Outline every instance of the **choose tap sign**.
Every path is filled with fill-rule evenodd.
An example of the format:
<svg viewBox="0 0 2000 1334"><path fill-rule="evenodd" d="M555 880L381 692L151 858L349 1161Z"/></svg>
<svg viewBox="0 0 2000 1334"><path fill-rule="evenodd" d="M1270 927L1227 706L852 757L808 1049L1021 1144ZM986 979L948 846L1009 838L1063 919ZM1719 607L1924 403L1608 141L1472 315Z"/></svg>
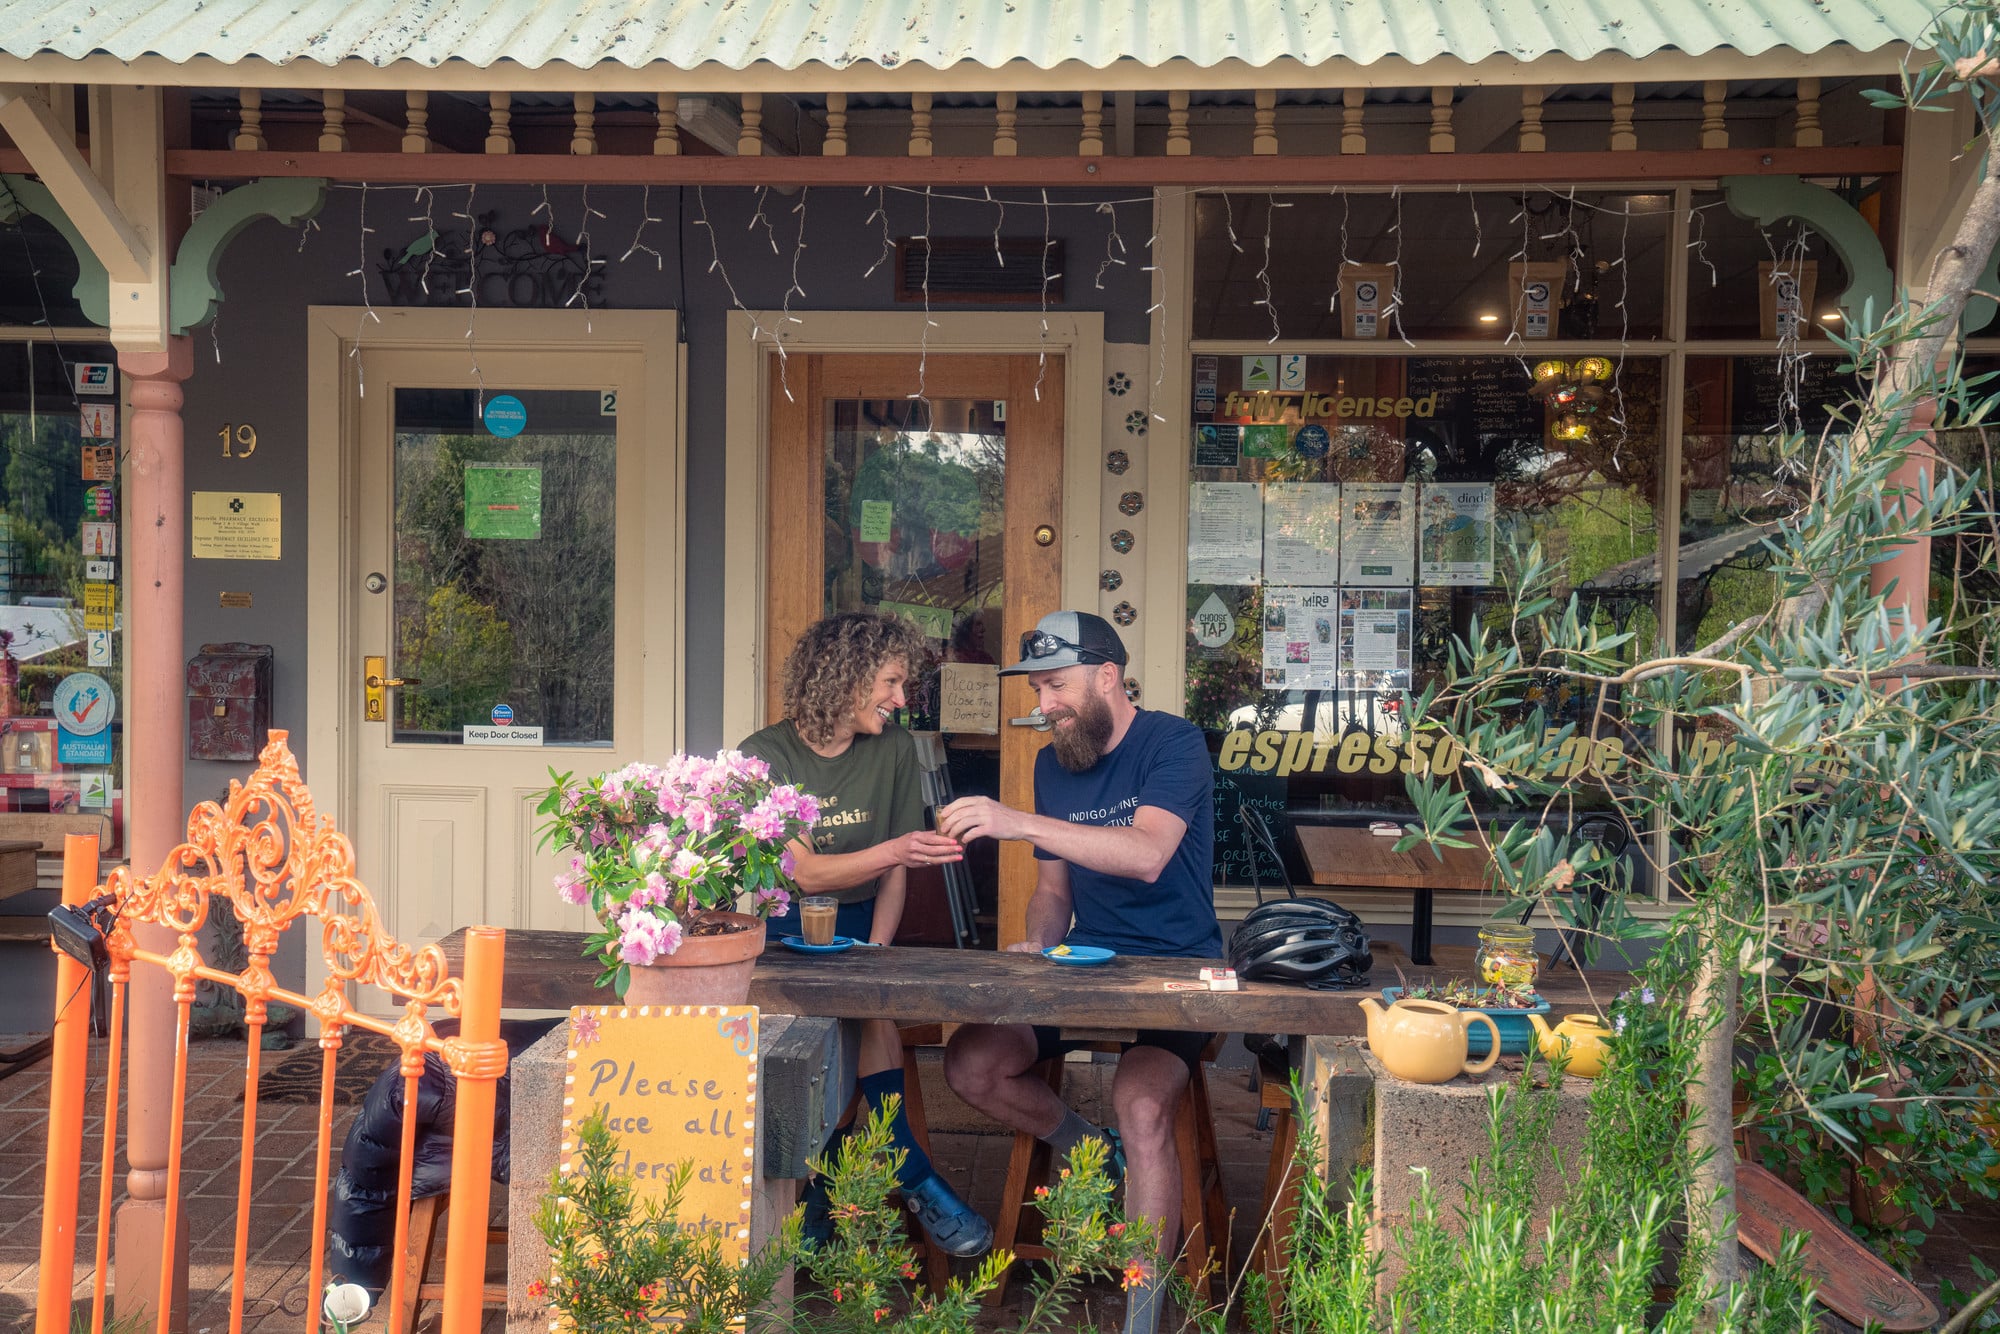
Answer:
<svg viewBox="0 0 2000 1334"><path fill-rule="evenodd" d="M758 1010L753 1007L658 1007L594 1006L571 1010L560 1162L564 1174L576 1170L579 1151L575 1128L603 1107L619 1149L617 1171L629 1177L640 1198L663 1198L676 1173L687 1172L678 1224L716 1232L739 1262L748 1259L756 1144Z"/></svg>

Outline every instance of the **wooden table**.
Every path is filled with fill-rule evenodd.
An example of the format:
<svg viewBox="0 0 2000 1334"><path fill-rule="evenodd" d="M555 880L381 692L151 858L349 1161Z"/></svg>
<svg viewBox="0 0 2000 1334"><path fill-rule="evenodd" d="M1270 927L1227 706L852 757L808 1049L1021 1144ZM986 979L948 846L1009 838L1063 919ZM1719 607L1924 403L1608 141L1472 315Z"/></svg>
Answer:
<svg viewBox="0 0 2000 1334"><path fill-rule="evenodd" d="M1394 850L1399 838L1374 835L1365 827L1297 824L1293 827L1314 885L1411 890L1413 895L1410 960L1427 966L1434 962L1431 941L1433 922L1433 892L1439 889L1479 892L1489 887L1487 854L1481 849L1437 847L1421 844L1403 853Z"/></svg>
<svg viewBox="0 0 2000 1334"><path fill-rule="evenodd" d="M944 949L859 947L838 955L804 956L774 945L758 960L749 1002L768 1012L850 1019L884 1018L900 1022L1019 1023L1110 1030L1154 1029L1357 1036L1366 1032L1359 1000L1399 981L1395 966L1408 962L1393 945L1376 945L1376 964L1367 987L1337 992L1268 983L1246 983L1239 992L1165 991L1166 980L1192 980L1203 961L1125 956L1098 967L1056 965L1036 954ZM582 957L582 933L508 931L502 1000L507 1007L549 1009L609 1003L614 997L593 985L598 965ZM1573 970L1565 970L1539 987L1557 1009L1589 1009L1591 993L1605 1003L1626 980L1619 974L1592 973L1587 991ZM1440 948L1454 975L1470 976L1471 950ZM462 965L462 930L441 941L455 974Z"/></svg>

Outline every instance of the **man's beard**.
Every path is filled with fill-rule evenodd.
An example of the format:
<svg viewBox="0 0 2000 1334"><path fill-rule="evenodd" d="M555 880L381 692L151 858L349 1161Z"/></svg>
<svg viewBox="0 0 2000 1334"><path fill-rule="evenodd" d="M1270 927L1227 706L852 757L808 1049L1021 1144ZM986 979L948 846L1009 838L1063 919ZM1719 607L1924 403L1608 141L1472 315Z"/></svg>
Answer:
<svg viewBox="0 0 2000 1334"><path fill-rule="evenodd" d="M1100 697L1091 694L1081 706L1068 713L1073 720L1068 727L1057 726L1052 735L1052 745L1060 764L1069 772L1081 773L1095 765L1102 756L1111 738L1115 725L1109 705Z"/></svg>

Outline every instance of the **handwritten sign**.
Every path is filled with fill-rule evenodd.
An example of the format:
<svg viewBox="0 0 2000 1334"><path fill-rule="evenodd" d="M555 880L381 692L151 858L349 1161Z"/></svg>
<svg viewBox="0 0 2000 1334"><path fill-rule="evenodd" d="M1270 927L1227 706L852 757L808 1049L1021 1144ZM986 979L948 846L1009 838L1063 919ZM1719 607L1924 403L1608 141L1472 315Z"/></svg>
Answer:
<svg viewBox="0 0 2000 1334"><path fill-rule="evenodd" d="M995 734L998 730L1000 705L1000 682L997 665L989 664L948 662L941 665L939 730L946 732Z"/></svg>
<svg viewBox="0 0 2000 1334"><path fill-rule="evenodd" d="M560 1163L564 1174L575 1170L578 1154L575 1128L603 1107L620 1150L616 1169L631 1179L640 1198L660 1198L684 1164L690 1169L677 1223L718 1233L740 1264L748 1258L756 1142L758 1011L755 1007L587 1006L571 1010Z"/></svg>

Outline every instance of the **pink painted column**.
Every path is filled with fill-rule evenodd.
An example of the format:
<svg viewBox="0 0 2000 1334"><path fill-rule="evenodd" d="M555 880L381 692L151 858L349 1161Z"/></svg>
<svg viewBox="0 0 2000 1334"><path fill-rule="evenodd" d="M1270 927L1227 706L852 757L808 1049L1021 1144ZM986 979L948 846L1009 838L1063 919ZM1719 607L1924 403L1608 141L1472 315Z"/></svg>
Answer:
<svg viewBox="0 0 2000 1334"><path fill-rule="evenodd" d="M184 476L183 382L192 371L191 343L177 336L163 353L119 353L130 394L123 549L126 644L125 738L127 778L125 849L136 872L151 875L185 837L183 793L183 570L187 505ZM173 1330L186 1328L187 1227L176 1219L174 1255L162 1255L168 1208L181 1209L181 1202L165 1200L175 1024L171 977L159 968L135 966L129 986L127 1196L118 1208L114 1229L113 1285L121 1320L144 1308L155 1320L162 1265L174 1268ZM167 954L176 947L171 930L141 926L136 932L140 946Z"/></svg>

